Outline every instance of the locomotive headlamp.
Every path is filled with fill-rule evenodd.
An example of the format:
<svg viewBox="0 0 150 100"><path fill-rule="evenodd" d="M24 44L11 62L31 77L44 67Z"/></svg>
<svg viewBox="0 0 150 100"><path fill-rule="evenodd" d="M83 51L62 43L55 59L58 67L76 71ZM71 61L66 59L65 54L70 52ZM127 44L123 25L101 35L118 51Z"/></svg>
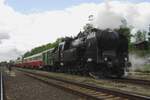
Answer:
<svg viewBox="0 0 150 100"><path fill-rule="evenodd" d="M106 57L103 59L106 61L109 59Z"/></svg>
<svg viewBox="0 0 150 100"><path fill-rule="evenodd" d="M87 61L88 62L92 62L93 59L92 58L88 58Z"/></svg>
<svg viewBox="0 0 150 100"><path fill-rule="evenodd" d="M124 59L126 62L128 60L126 56Z"/></svg>

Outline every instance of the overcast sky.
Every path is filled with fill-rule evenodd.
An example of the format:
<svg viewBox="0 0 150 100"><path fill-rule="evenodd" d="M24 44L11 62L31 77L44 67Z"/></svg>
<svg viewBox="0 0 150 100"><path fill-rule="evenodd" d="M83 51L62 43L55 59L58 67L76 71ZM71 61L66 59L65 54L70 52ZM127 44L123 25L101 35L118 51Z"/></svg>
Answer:
<svg viewBox="0 0 150 100"><path fill-rule="evenodd" d="M150 4L149 0L117 0L119 1L111 0L0 0L0 61L14 59L16 58L25 52L37 46L51 42L55 41L58 37L67 36L73 36L77 35L82 28L88 21L88 15L94 15L94 20L92 23L94 26L102 29L109 28L117 28L121 23L121 19L126 19L129 26L133 26L136 29L147 29L150 22Z"/></svg>

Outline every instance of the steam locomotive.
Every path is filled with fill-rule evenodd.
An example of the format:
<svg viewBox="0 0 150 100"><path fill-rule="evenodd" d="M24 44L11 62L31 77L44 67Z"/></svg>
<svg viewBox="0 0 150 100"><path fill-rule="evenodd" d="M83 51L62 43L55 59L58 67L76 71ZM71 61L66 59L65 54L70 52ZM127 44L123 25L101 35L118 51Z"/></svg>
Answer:
<svg viewBox="0 0 150 100"><path fill-rule="evenodd" d="M56 72L72 73L76 74L78 73L83 74L87 74L99 76L110 77L121 77L123 76L125 71L129 68L130 64L128 54L128 40L126 36L121 33L116 32L109 29L103 30L102 30L95 28L91 28L84 31L85 32L80 32L75 38L67 37L58 45L54 48L53 48L32 56L24 58L20 61L17 61L20 63L16 63L16 66L21 67L31 68L44 69Z"/></svg>

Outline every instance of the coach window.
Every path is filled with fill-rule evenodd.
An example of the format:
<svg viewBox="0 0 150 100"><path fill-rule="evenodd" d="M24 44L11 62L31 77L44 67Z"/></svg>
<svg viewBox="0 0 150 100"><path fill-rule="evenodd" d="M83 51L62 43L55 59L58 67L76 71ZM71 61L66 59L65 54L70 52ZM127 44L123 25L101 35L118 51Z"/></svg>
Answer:
<svg viewBox="0 0 150 100"><path fill-rule="evenodd" d="M61 45L63 44L59 45L59 52L63 50L63 45Z"/></svg>
<svg viewBox="0 0 150 100"><path fill-rule="evenodd" d="M38 56L34 58L34 60L38 60Z"/></svg>
<svg viewBox="0 0 150 100"><path fill-rule="evenodd" d="M38 56L37 55L36 60L39 60L40 58L40 56Z"/></svg>
<svg viewBox="0 0 150 100"><path fill-rule="evenodd" d="M70 45L70 42L65 42L64 49L65 50L69 49Z"/></svg>
<svg viewBox="0 0 150 100"><path fill-rule="evenodd" d="M40 55L38 59L41 60L42 60L42 55Z"/></svg>
<svg viewBox="0 0 150 100"><path fill-rule="evenodd" d="M36 58L35 56L33 60L37 60L38 59L38 55Z"/></svg>

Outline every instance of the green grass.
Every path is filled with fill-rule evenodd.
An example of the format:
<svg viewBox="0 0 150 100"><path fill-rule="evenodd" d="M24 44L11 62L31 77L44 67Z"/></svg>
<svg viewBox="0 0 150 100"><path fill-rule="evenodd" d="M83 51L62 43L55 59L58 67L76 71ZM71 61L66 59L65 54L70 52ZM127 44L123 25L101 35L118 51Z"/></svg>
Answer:
<svg viewBox="0 0 150 100"><path fill-rule="evenodd" d="M148 50L144 50L132 49L133 50L129 50L131 54L134 54L140 57L144 57L150 54L150 49Z"/></svg>
<svg viewBox="0 0 150 100"><path fill-rule="evenodd" d="M150 73L150 64L146 64L142 67L144 68L139 68L135 70L136 72L149 73Z"/></svg>

